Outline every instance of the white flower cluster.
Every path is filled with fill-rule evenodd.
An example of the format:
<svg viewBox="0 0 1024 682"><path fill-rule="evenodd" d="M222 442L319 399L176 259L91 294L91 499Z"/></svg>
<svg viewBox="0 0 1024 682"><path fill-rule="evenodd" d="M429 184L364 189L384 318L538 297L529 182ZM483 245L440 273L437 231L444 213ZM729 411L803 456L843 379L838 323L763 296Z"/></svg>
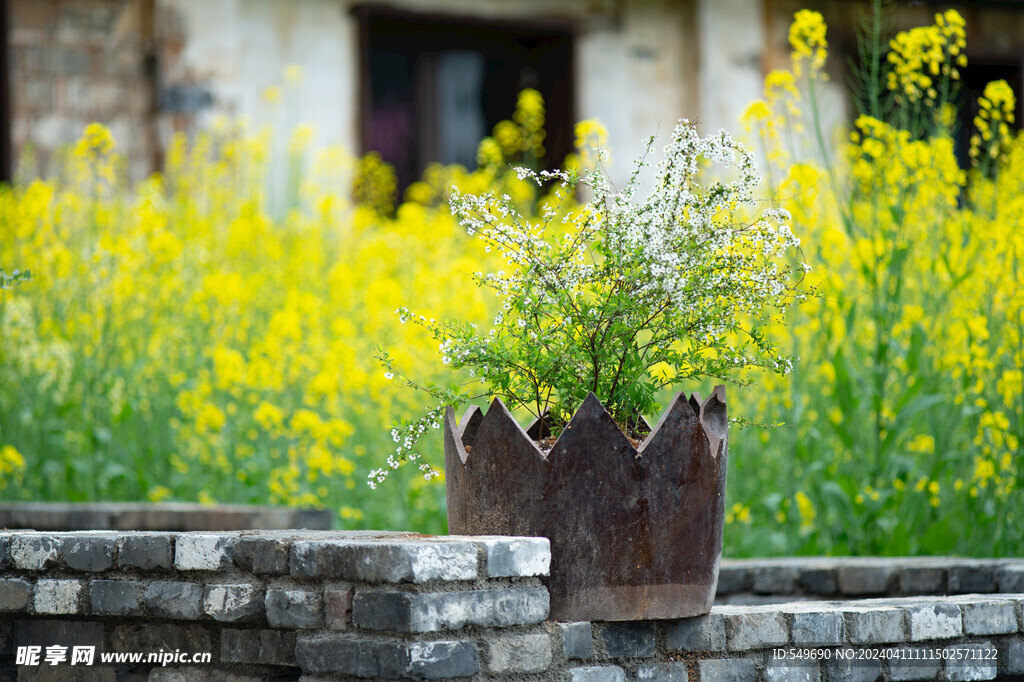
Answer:
<svg viewBox="0 0 1024 682"><path fill-rule="evenodd" d="M394 442L399 444L394 453L388 456L384 467L370 471L368 478L368 482L371 489L375 489L378 484L384 482L391 471L398 469L404 461L416 461L420 459L420 455L415 449L416 442L430 429L439 429L443 418L444 406L438 406L428 411L416 421L391 430L391 436ZM427 481L441 475L430 463L420 461L419 468Z"/></svg>
<svg viewBox="0 0 1024 682"><path fill-rule="evenodd" d="M562 197L570 194L577 183L590 187L594 197L582 211L562 214L566 229L558 241L551 239L549 224L558 211L548 207L539 224L520 215L508 195L465 195L452 188L450 210L469 231L500 250L513 271L479 274L477 278L506 299L503 311L495 320L496 327L504 324L509 309L556 305L558 291L582 297L618 282L634 296L638 307L669 301L689 338L702 339L737 331L740 316L759 315L768 305L780 312L802 297L793 290L791 269L786 265L787 255L801 243L790 229L790 215L784 209L768 208L752 218L739 213L754 208L754 192L760 181L751 153L724 131L702 139L691 123L682 120L676 127L659 166L656 188L645 200L634 202L642 159L626 189L617 193L600 172L577 178L565 172L536 172L517 168L520 179L559 183ZM612 279L594 256L595 243L617 260ZM735 176L729 181L699 182L709 164ZM759 364L754 356L734 356L735 366ZM515 324L526 326L526 317L517 317Z"/></svg>
<svg viewBox="0 0 1024 682"><path fill-rule="evenodd" d="M516 169L518 177L551 189L527 217L507 193L467 195L452 187L449 208L467 231L501 254L506 266L493 272L475 274L479 284L492 289L503 300L492 329L483 335L471 324L429 322L401 307L397 312L402 322L413 321L427 328L438 341L443 363L455 369L467 368L486 394L502 396L508 404L565 420L591 390L622 425L652 412L656 390L683 377L729 378L737 370L754 366L785 374L792 368L792 359L780 353L764 329L804 296L798 285L808 266L793 266L800 241L791 231L789 213L776 207L758 211L753 195L760 180L751 154L725 132L702 138L691 123L680 121L657 169L657 181L650 195L638 200L639 176L648 155L638 161L631 180L621 192L614 189L601 171L583 174ZM428 388L443 403L415 423L393 431L398 448L385 467L370 474L373 485L403 461L418 459L414 446L428 426L436 428L442 408L465 395ZM573 202L579 184L590 188L592 199L581 207ZM421 462L428 478L437 473Z"/></svg>

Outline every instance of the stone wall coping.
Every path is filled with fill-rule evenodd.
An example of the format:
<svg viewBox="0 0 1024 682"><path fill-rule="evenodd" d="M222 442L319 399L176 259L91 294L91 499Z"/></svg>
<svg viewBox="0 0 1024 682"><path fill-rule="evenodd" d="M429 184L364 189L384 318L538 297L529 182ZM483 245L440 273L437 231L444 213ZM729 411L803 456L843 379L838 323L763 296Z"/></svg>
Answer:
<svg viewBox="0 0 1024 682"><path fill-rule="evenodd" d="M829 598L972 593L1009 593L1024 592L1024 558L981 559L952 557L787 557L762 559L724 559L721 566L717 594L718 603L757 603L763 596L773 600L792 598Z"/></svg>
<svg viewBox="0 0 1024 682"><path fill-rule="evenodd" d="M132 570L247 572L257 575L289 575L298 579L343 579L376 583L424 583L434 581L448 582L493 578L517 578L547 575L550 567L550 544L546 538L483 536L428 536L415 533L384 531L318 531L294 530L213 532L162 532L86 531L52 532L9 530L0 532L0 569L23 571L57 571L64 569L93 573Z"/></svg>
<svg viewBox="0 0 1024 682"><path fill-rule="evenodd" d="M776 599L778 603L716 604L708 614L692 618L651 621L549 622L549 598L542 579L550 569L550 546L545 538L441 536L389 531L55 532L0 531L0 678L33 679L32 672L14 668L12 647L93 645L100 651L127 652L174 649L212 653L213 661L203 666L152 666L149 679L231 679L244 682L281 677L323 682L353 679L594 680L706 682L710 680L985 679L1024 674L1024 588L1008 590L1024 569L1023 560L826 558L727 561L723 569L726 582L741 573L749 595ZM836 663L839 652L894 652L925 652L910 665L888 658ZM938 585L939 595L905 595L900 589ZM991 652L990 658L955 661L952 654ZM779 651L805 652L804 661L779 661ZM855 600L842 591L858 587L877 592ZM103 680L140 672L113 667ZM832 580L832 596L812 598Z"/></svg>
<svg viewBox="0 0 1024 682"><path fill-rule="evenodd" d="M329 529L332 523L331 512L323 509L249 505L204 505L196 503L160 503L116 502L75 503L63 502L0 502L0 528L22 528L43 531L72 531L102 529L121 531L131 529L161 531L224 531L248 529L287 529L292 528Z"/></svg>

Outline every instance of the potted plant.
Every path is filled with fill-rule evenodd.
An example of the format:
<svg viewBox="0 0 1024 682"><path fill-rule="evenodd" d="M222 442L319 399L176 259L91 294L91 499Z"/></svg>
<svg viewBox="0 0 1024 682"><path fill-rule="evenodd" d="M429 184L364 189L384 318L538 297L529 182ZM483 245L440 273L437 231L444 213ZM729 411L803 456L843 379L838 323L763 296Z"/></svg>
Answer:
<svg viewBox="0 0 1024 682"><path fill-rule="evenodd" d="M751 153L724 132L704 138L684 120L675 127L648 197L636 198L653 139L622 192L611 187L601 163L591 172L517 170L519 177L551 188L536 219L529 219L509 195L465 195L452 187L450 210L468 230L504 255L509 270L477 274L477 281L502 297L502 309L487 333L465 322L432 322L400 308L399 315L424 325L438 340L445 364L467 369L477 386L426 387L438 401L419 420L393 428L397 451L370 479L374 485L405 460L416 460L428 478L438 473L416 450L421 434L444 426L449 529L454 534L544 535L552 541L551 616L570 619L630 619L684 617L708 612L714 596L722 544L727 455L727 419L724 386L717 386L707 400L677 394L652 429L643 416L656 414L658 392L683 380L714 378L747 383L754 368L787 373L793 361L780 353L765 329L803 295L799 285L807 266L793 256L800 242L790 231L788 213L775 207L758 211L753 198L759 179ZM454 410L481 393L493 399L486 415L473 406L458 423ZM533 413L533 424L524 430L509 410ZM582 186L592 198L580 207L574 200ZM390 376L396 372L387 353L378 353Z"/></svg>

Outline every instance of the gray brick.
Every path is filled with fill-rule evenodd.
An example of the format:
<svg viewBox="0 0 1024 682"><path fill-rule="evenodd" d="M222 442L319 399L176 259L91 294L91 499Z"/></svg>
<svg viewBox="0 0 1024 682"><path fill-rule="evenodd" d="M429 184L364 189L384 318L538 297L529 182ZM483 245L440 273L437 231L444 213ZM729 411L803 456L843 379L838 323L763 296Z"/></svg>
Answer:
<svg viewBox="0 0 1024 682"><path fill-rule="evenodd" d="M770 611L761 611L742 613L730 613L723 615L729 650L738 651L784 645L789 642L789 634L783 614L778 612Z"/></svg>
<svg viewBox="0 0 1024 682"><path fill-rule="evenodd" d="M997 572L997 583L999 591L1005 593L1024 593L1024 565L1018 564L1001 567Z"/></svg>
<svg viewBox="0 0 1024 682"><path fill-rule="evenodd" d="M9 562L10 552L10 535L0 535L0 569L6 568Z"/></svg>
<svg viewBox="0 0 1024 682"><path fill-rule="evenodd" d="M79 580L60 580L42 579L37 582L34 597L34 606L37 613L44 614L59 614L66 615L79 614L85 611L83 601L84 591L84 582Z"/></svg>
<svg viewBox="0 0 1024 682"><path fill-rule="evenodd" d="M117 563L121 568L136 568L144 570L155 570L159 569L168 570L173 567L173 560L171 536L166 534L129 534L121 537L118 550Z"/></svg>
<svg viewBox="0 0 1024 682"><path fill-rule="evenodd" d="M1005 675L1024 675L1024 638L1018 637L1013 637L1000 643L998 663L999 670Z"/></svg>
<svg viewBox="0 0 1024 682"><path fill-rule="evenodd" d="M145 604L153 615L160 618L195 620L203 615L202 605L204 594L204 589L202 585L193 583L168 581L155 581L147 586L144 596Z"/></svg>
<svg viewBox="0 0 1024 682"><path fill-rule="evenodd" d="M702 682L748 682L756 677L754 660L741 658L733 659L706 659L697 661L698 679Z"/></svg>
<svg viewBox="0 0 1024 682"><path fill-rule="evenodd" d="M817 664L804 664L800 665L769 659L769 664L764 668L763 679L767 682L821 682L821 672Z"/></svg>
<svg viewBox="0 0 1024 682"><path fill-rule="evenodd" d="M941 666L941 661L936 655L933 647L922 648L899 646L892 649L897 654L888 656L888 665L891 679L895 681L914 680L931 680L939 678L939 670Z"/></svg>
<svg viewBox="0 0 1024 682"><path fill-rule="evenodd" d="M875 682L880 679L884 679L881 660L847 660L839 661L834 659L823 663L826 679L830 682Z"/></svg>
<svg viewBox="0 0 1024 682"><path fill-rule="evenodd" d="M626 679L624 670L617 666L583 666L569 669L567 679L571 682L625 682Z"/></svg>
<svg viewBox="0 0 1024 682"><path fill-rule="evenodd" d="M264 612L264 594L255 586L248 583L241 584L228 584L206 585L203 604L204 612L219 622L235 622L255 619Z"/></svg>
<svg viewBox="0 0 1024 682"><path fill-rule="evenodd" d="M545 588L506 588L500 589L437 593L415 593L370 589L357 591L353 599L353 621L357 627L375 630L385 630L395 632L430 632L445 629L458 629L468 625L491 627L540 623L548 616L549 597Z"/></svg>
<svg viewBox="0 0 1024 682"><path fill-rule="evenodd" d="M550 636L544 633L502 637L486 642L487 664L488 671L495 674L520 673L539 673L548 669L552 661L552 653Z"/></svg>
<svg viewBox="0 0 1024 682"><path fill-rule="evenodd" d="M1015 606L1013 602L992 600L993 601L981 601L962 604L964 630L966 634L980 635L1007 634L1017 632L1018 628Z"/></svg>
<svg viewBox="0 0 1024 682"><path fill-rule="evenodd" d="M265 602L267 619L271 627L289 628L298 629L316 627L320 625L323 619L323 602L319 593L308 590L295 589L291 590L279 589L271 589L266 592Z"/></svg>
<svg viewBox="0 0 1024 682"><path fill-rule="evenodd" d="M854 565L840 566L837 570L837 581L840 593L850 595L875 595L888 593L896 575L896 568L890 564L881 563L876 565Z"/></svg>
<svg viewBox="0 0 1024 682"><path fill-rule="evenodd" d="M240 630L226 629L221 632L221 661L228 663L246 663L270 665L295 666L297 662L295 657L296 633L271 630Z"/></svg>
<svg viewBox="0 0 1024 682"><path fill-rule="evenodd" d="M71 647L78 646L96 646L99 651L104 649L104 626L102 622L61 619L57 620L46 619L38 620L14 620L12 637L14 646L45 646L56 645Z"/></svg>
<svg viewBox="0 0 1024 682"><path fill-rule="evenodd" d="M643 658L653 656L656 652L656 623L640 621L641 622L619 622L602 624L596 628L595 639L608 657L613 658Z"/></svg>
<svg viewBox="0 0 1024 682"><path fill-rule="evenodd" d="M757 594L778 595L788 595L794 593L798 572L796 565L772 565L758 566L751 569L752 577L752 591Z"/></svg>
<svg viewBox="0 0 1024 682"><path fill-rule="evenodd" d="M364 639L356 639L335 635L327 637L299 636L296 646L296 660L304 672L319 673L341 673L362 677L414 677L422 679L445 679L475 675L480 669L477 649L472 642L452 641L417 642L394 642Z"/></svg>
<svg viewBox="0 0 1024 682"><path fill-rule="evenodd" d="M479 671L479 658L476 646L470 642L416 642L406 645L410 661L407 668L411 676L424 679L444 679L470 676Z"/></svg>
<svg viewBox="0 0 1024 682"><path fill-rule="evenodd" d="M911 595L931 595L943 593L948 582L947 572L944 568L921 566L903 567L899 574L899 588L901 593Z"/></svg>
<svg viewBox="0 0 1024 682"><path fill-rule="evenodd" d="M176 650L200 652L214 652L213 639L209 631L204 627L196 623L181 624L142 622L132 622L112 627L109 637L110 650L115 652L160 651L172 651Z"/></svg>
<svg viewBox="0 0 1024 682"><path fill-rule="evenodd" d="M688 682L688 675L686 664L682 662L671 662L667 663L642 664L636 667L636 680L644 682Z"/></svg>
<svg viewBox="0 0 1024 682"><path fill-rule="evenodd" d="M571 660L578 659L592 659L595 655L595 650L592 633L592 627L590 622L574 622L570 623L556 623L561 636L563 645L563 651L566 657Z"/></svg>
<svg viewBox="0 0 1024 682"><path fill-rule="evenodd" d="M982 564L967 565L950 567L948 576L949 584L949 592L954 593L992 593L996 591L996 571L995 566Z"/></svg>
<svg viewBox="0 0 1024 682"><path fill-rule="evenodd" d="M408 582L419 583L435 580L455 581L476 579L478 574L477 546L470 542L433 543L391 540L386 543L371 541L344 540L293 541L290 557L290 571L292 576L305 578L324 577L390 583Z"/></svg>
<svg viewBox="0 0 1024 682"><path fill-rule="evenodd" d="M878 607L852 607L844 608L847 633L850 643L859 644L887 643L904 641L906 635L902 610L896 608Z"/></svg>
<svg viewBox="0 0 1024 682"><path fill-rule="evenodd" d="M940 639L946 639L959 636L963 633L962 621L960 607L951 603L933 603L920 606L912 606L907 608L907 619L911 641L920 641Z"/></svg>
<svg viewBox="0 0 1024 682"><path fill-rule="evenodd" d="M11 540L10 551L11 561L15 568L33 571L40 571L55 567L60 563L60 540L52 537L35 534L14 535Z"/></svg>
<svg viewBox="0 0 1024 682"><path fill-rule="evenodd" d="M717 595L725 595L739 593L751 590L751 583L750 572L748 568L744 566L722 566L719 571L717 590Z"/></svg>
<svg viewBox="0 0 1024 682"><path fill-rule="evenodd" d="M92 580L89 587L91 607L93 613L103 615L136 615L141 613L140 594L142 590L142 583L130 580Z"/></svg>
<svg viewBox="0 0 1024 682"><path fill-rule="evenodd" d="M529 538L494 536L473 537L475 542L484 548L487 575L494 577L510 577L545 576L549 574L551 557L549 540L543 537Z"/></svg>
<svg viewBox="0 0 1024 682"><path fill-rule="evenodd" d="M327 587L324 592L324 613L326 627L333 629L348 629L351 623L352 603L352 590L348 588Z"/></svg>
<svg viewBox="0 0 1024 682"><path fill-rule="evenodd" d="M792 614L791 638L794 645L813 646L839 646L846 642L845 622L842 614L833 610L822 610L820 611L801 611Z"/></svg>
<svg viewBox="0 0 1024 682"><path fill-rule="evenodd" d="M33 601L32 597L33 583L28 581L16 578L9 579L0 579L0 612L12 612L25 611Z"/></svg>
<svg viewBox="0 0 1024 682"><path fill-rule="evenodd" d="M236 565L243 570L259 575L283 575L289 573L290 544L278 538L243 536L238 538L233 549L233 558Z"/></svg>
<svg viewBox="0 0 1024 682"><path fill-rule="evenodd" d="M70 569L86 572L100 572L108 570L113 567L116 547L116 535L109 535L74 534L66 536L63 540L61 549L64 562Z"/></svg>
<svg viewBox="0 0 1024 682"><path fill-rule="evenodd" d="M798 583L803 589L812 594L821 595L832 595L836 593L838 588L835 569L823 568L807 568L800 571L797 579Z"/></svg>
<svg viewBox="0 0 1024 682"><path fill-rule="evenodd" d="M997 658L987 658L990 652L994 650L994 646L989 642L981 643L961 643L945 647L944 652L946 676L948 680L962 681L967 680L989 680L997 678ZM964 655L964 651L971 651L973 654ZM958 660L956 656L964 657ZM946 651L950 652L947 656Z"/></svg>
<svg viewBox="0 0 1024 682"><path fill-rule="evenodd" d="M727 642L724 621L720 614L713 612L707 615L673 621L667 621L663 626L666 636L666 645L669 651L689 652L710 651L725 651Z"/></svg>
<svg viewBox="0 0 1024 682"><path fill-rule="evenodd" d="M228 571L233 568L231 553L235 539L234 535L220 534L197 534L187 533L178 535L175 542L175 567L180 570Z"/></svg>

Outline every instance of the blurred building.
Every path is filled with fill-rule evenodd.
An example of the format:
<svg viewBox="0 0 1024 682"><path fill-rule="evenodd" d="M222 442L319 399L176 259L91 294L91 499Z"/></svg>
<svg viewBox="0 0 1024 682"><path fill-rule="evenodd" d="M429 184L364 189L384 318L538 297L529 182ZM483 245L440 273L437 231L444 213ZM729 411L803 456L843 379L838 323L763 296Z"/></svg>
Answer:
<svg viewBox="0 0 1024 682"><path fill-rule="evenodd" d="M650 134L666 134L678 118L697 120L704 129L735 128L746 104L760 94L764 74L788 63L787 30L794 11L805 6L822 11L829 22L834 118L843 118L847 105L841 96L846 58L856 56L854 29L861 6L854 1L785 0L285 0L2 0L4 57L0 90L0 174L5 179L31 163L42 168L55 151L77 138L85 124L96 119L111 126L136 178L158 167L171 133L210 125L220 115L285 127L312 124L319 144L339 143L356 152L377 150L407 178L431 161L472 163L477 142L498 120L510 116L518 89L534 86L544 94L548 112L547 153L558 160L571 148L573 121L593 117L605 124L616 160L615 175L624 177ZM967 89L978 91L989 78L1006 78L1021 93L1024 46L1024 2L959 2L968 24ZM933 13L950 5L919 1L895 6L891 19L896 28L931 23Z"/></svg>

